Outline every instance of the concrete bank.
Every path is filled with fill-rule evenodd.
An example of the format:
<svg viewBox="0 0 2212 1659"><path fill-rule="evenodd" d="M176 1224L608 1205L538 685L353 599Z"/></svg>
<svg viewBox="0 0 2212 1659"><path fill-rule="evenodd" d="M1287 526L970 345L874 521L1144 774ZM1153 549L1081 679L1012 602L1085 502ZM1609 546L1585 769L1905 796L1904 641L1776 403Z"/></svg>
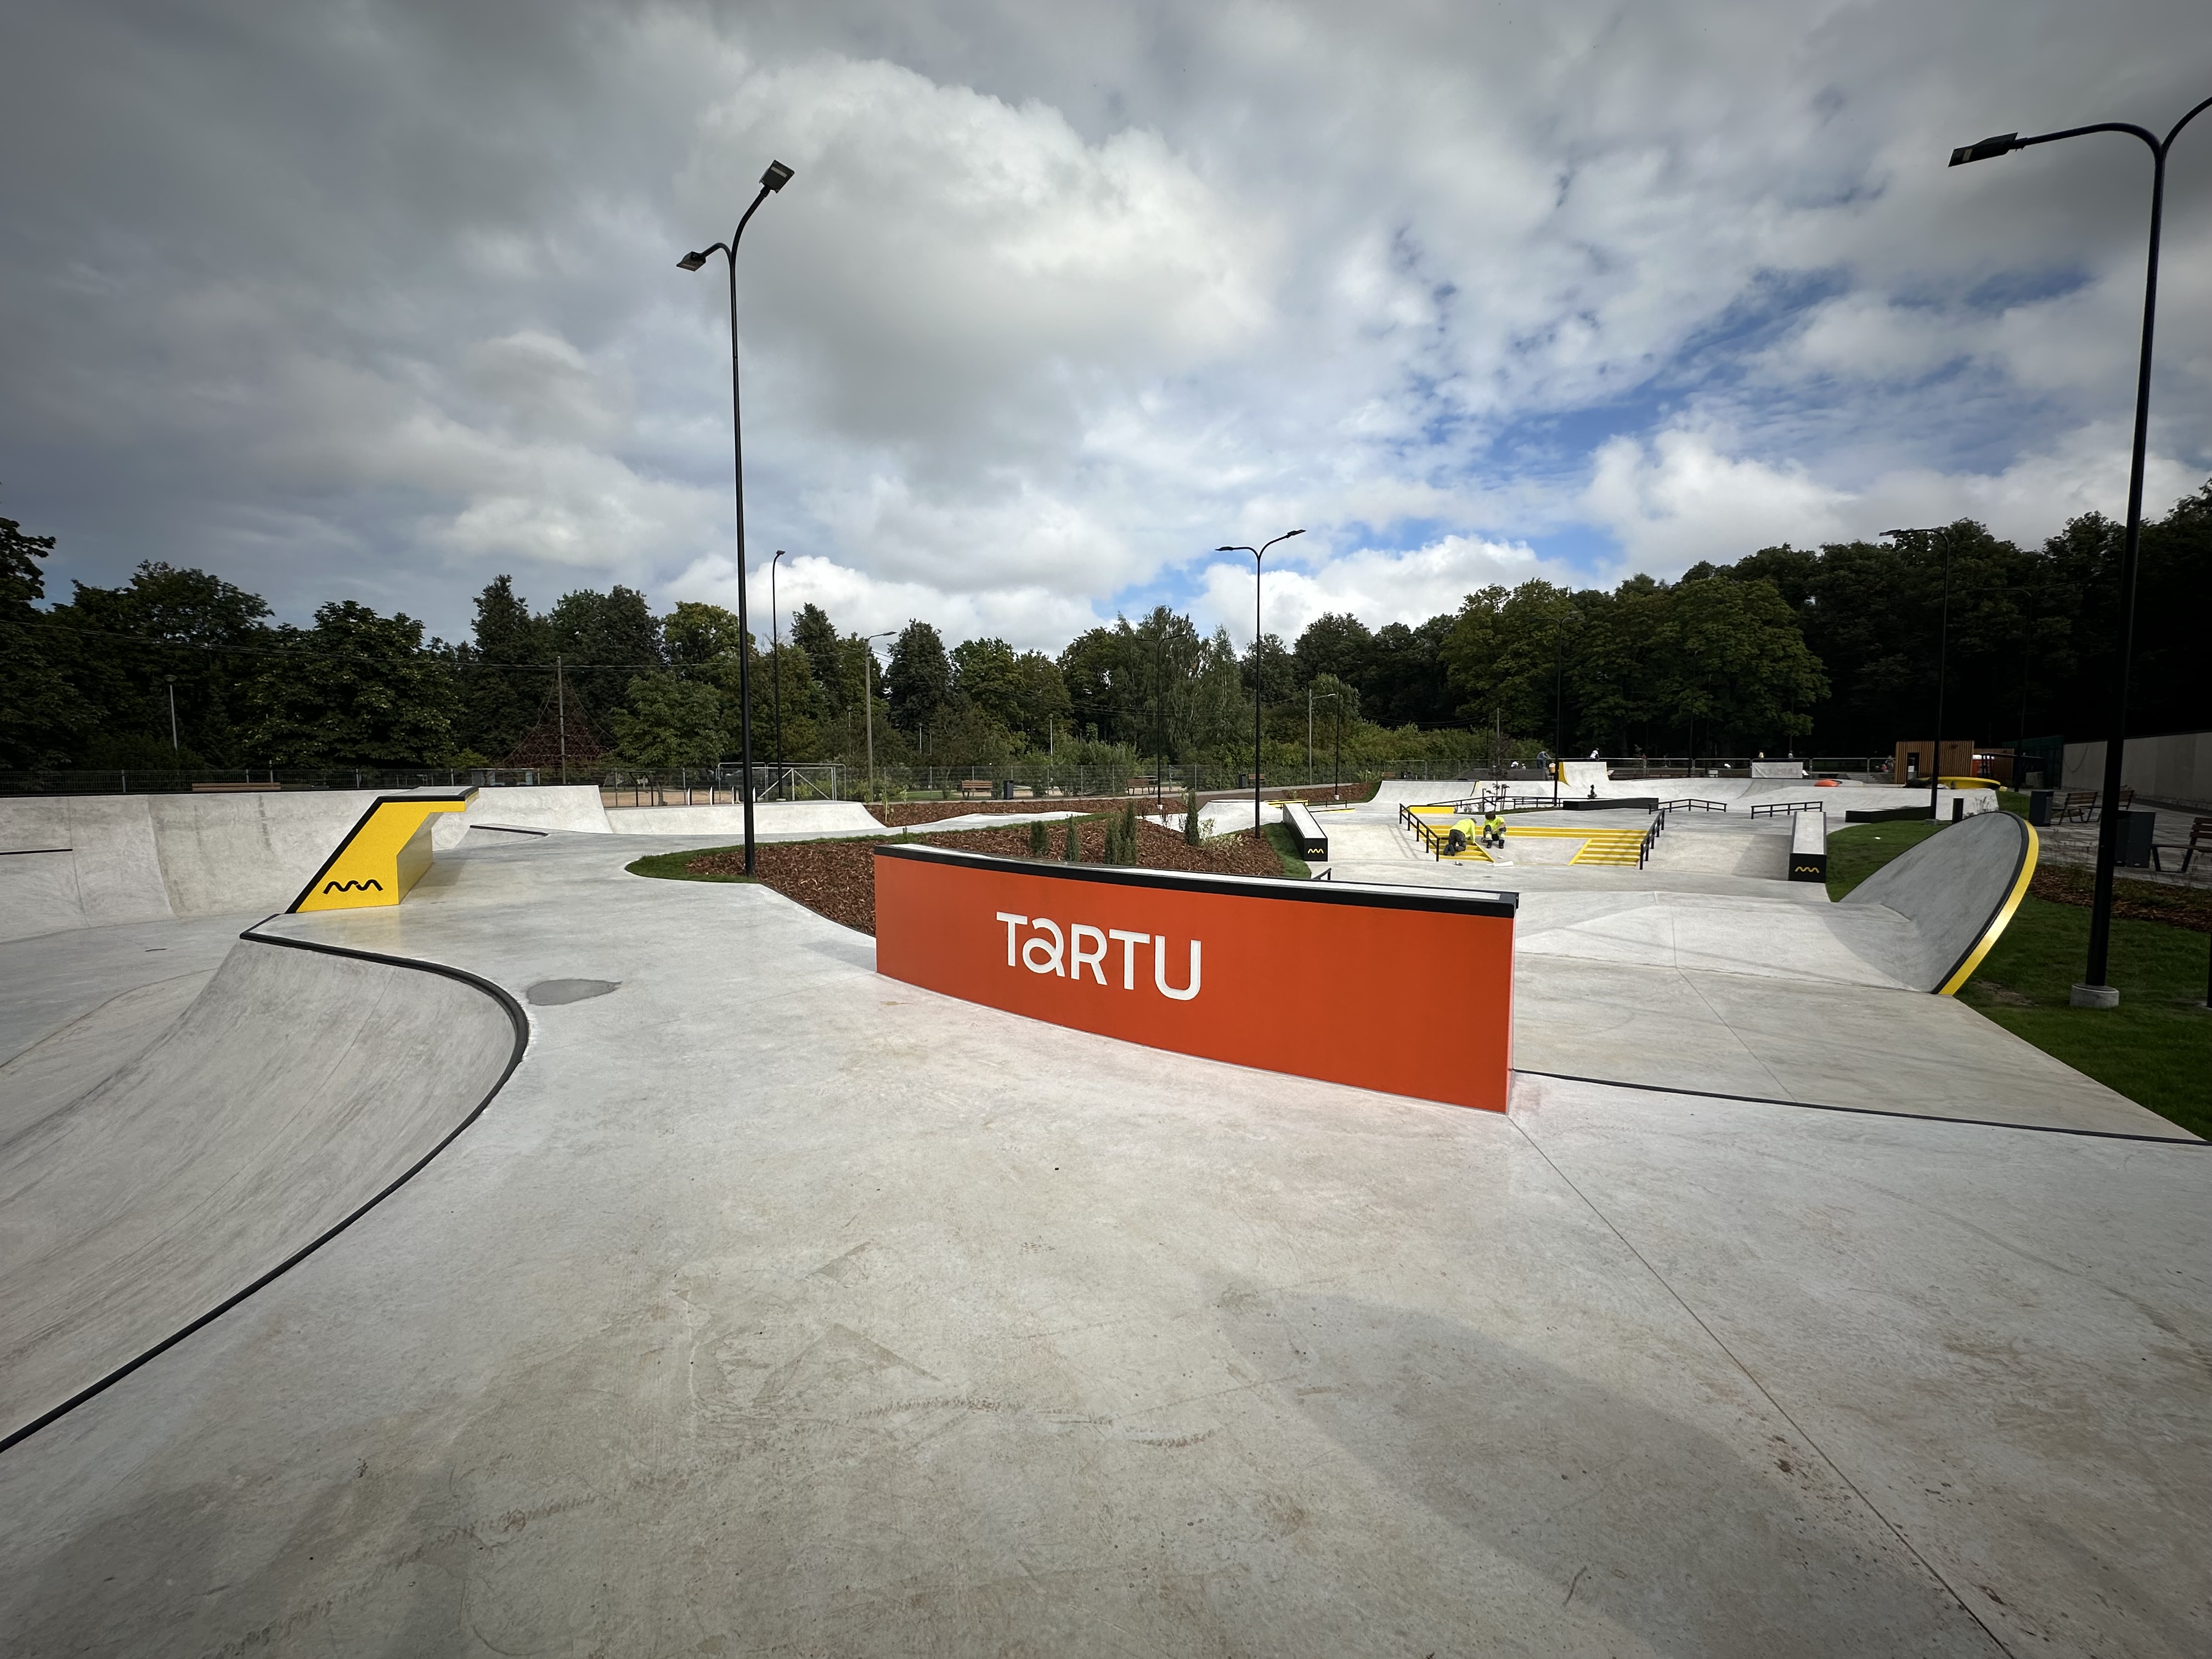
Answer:
<svg viewBox="0 0 2212 1659"><path fill-rule="evenodd" d="M109 1075L74 1094L100 1055L76 1025L49 1036L9 1063L9 1109L0 1128L0 1437L15 1432L224 1302L340 1222L436 1146L483 1100L511 1064L519 1039L506 1008L483 992L444 975L246 941L177 1008L184 988L166 981L106 1011L150 1041L136 1054L100 1030ZM143 1001L159 995L169 1022L149 1033Z"/></svg>

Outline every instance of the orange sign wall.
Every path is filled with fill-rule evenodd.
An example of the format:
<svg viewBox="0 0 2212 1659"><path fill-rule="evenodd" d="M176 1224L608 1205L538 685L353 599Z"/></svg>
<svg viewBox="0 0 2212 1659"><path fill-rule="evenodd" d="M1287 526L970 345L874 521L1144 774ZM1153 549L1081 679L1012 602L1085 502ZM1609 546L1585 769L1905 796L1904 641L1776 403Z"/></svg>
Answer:
<svg viewBox="0 0 2212 1659"><path fill-rule="evenodd" d="M1513 896L1229 877L1004 859L908 842L875 848L877 969L887 976L1008 1012L1159 1048L1416 1097L1500 1111L1506 1108L1510 1056Z"/></svg>

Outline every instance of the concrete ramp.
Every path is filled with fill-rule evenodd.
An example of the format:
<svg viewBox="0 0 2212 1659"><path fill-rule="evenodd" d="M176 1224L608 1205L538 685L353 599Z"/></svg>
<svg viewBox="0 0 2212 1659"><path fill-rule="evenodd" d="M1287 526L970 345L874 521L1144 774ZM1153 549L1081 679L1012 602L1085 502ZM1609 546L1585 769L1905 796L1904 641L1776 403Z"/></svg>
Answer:
<svg viewBox="0 0 2212 1659"><path fill-rule="evenodd" d="M756 836L800 837L879 834L887 827L859 802L757 802L754 808ZM728 836L738 838L743 835L744 811L742 804L608 809L605 814L605 824L615 833L626 835Z"/></svg>
<svg viewBox="0 0 2212 1659"><path fill-rule="evenodd" d="M155 990L103 1015L108 1025L160 1032L135 1056L125 1042L106 1077L89 1082L83 1030L63 1030L10 1061L8 1074L33 1104L9 1114L0 1144L0 1443L194 1326L337 1229L421 1163L478 1111L520 1054L521 1016L475 983L436 971L250 940L239 944L180 1014ZM49 1085L58 1077L86 1085L72 1097Z"/></svg>
<svg viewBox="0 0 2212 1659"><path fill-rule="evenodd" d="M1895 977L1920 988L1950 995L1961 986L2008 923L2032 877L2039 848L2034 830L2012 813L1984 811L1948 826L1877 871L1840 902L1844 910L1881 907L1912 922L1909 948L1895 951L1884 965Z"/></svg>
<svg viewBox="0 0 2212 1659"><path fill-rule="evenodd" d="M433 827L433 848L441 851L462 842L472 829L482 827L608 834L610 827L599 786L591 784L524 787L481 787L465 814L440 819Z"/></svg>
<svg viewBox="0 0 2212 1659"><path fill-rule="evenodd" d="M1389 780L1380 782L1370 805L1388 808L1394 811L1401 805L1419 805L1474 799L1486 785L1474 780L1453 780L1430 781ZM1537 786L1537 781L1529 780L1526 786L1532 789ZM1250 816L1248 810L1245 819L1249 827Z"/></svg>
<svg viewBox="0 0 2212 1659"><path fill-rule="evenodd" d="M1603 761L1583 760L1559 762L1559 769L1563 789L1577 795L1584 795L1594 787L1601 797L1606 796L1611 779L1607 765Z"/></svg>

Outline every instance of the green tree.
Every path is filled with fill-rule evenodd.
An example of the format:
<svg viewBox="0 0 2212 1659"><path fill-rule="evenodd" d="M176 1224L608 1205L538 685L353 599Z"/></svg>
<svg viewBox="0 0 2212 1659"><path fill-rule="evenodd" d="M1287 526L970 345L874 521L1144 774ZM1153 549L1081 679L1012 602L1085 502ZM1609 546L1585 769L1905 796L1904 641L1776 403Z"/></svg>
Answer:
<svg viewBox="0 0 2212 1659"><path fill-rule="evenodd" d="M951 666L940 635L933 625L918 620L909 622L898 635L884 676L884 688L896 723L910 734L921 733L951 695Z"/></svg>
<svg viewBox="0 0 2212 1659"><path fill-rule="evenodd" d="M622 704L630 679L665 665L666 655L659 624L641 592L617 585L605 593L584 589L564 595L548 615L548 632L554 653L562 659L568 685L582 694L590 708L610 711Z"/></svg>
<svg viewBox="0 0 2212 1659"><path fill-rule="evenodd" d="M1127 741L1133 724L1126 704L1130 692L1127 658L1130 644L1125 629L1120 632L1100 626L1086 630L1068 644L1057 660L1069 702L1068 720L1079 733L1110 743Z"/></svg>
<svg viewBox="0 0 2212 1659"><path fill-rule="evenodd" d="M1059 664L1042 652L1022 653L1015 665L1017 680L1016 703L1019 721L1018 730L1032 750L1042 751L1053 742L1072 734L1072 702Z"/></svg>
<svg viewBox="0 0 2212 1659"><path fill-rule="evenodd" d="M626 689L628 707L616 710L609 718L619 745L620 758L630 764L653 770L713 767L724 755L724 714L721 700L713 686L666 674L634 677Z"/></svg>
<svg viewBox="0 0 2212 1659"><path fill-rule="evenodd" d="M827 614L811 602L802 606L793 622L791 642L806 656L812 682L820 689L824 715L842 715L860 695L861 666L848 642L841 639Z"/></svg>
<svg viewBox="0 0 2212 1659"><path fill-rule="evenodd" d="M1023 683L1020 659L1009 643L994 637L964 641L950 652L951 694L1012 732L1025 725L1022 705Z"/></svg>
<svg viewBox="0 0 2212 1659"><path fill-rule="evenodd" d="M532 614L527 600L515 593L511 577L501 574L477 595L471 641L456 652L461 693L457 729L461 744L493 760L510 753L536 722L552 681L550 665L554 653L549 620Z"/></svg>
<svg viewBox="0 0 2212 1659"><path fill-rule="evenodd" d="M388 617L349 600L319 606L312 629L285 626L275 630L276 655L253 685L245 744L255 758L269 764L302 767L446 765L452 763L459 698L451 665L423 650L422 623L400 613Z"/></svg>
<svg viewBox="0 0 2212 1659"><path fill-rule="evenodd" d="M1664 696L1674 715L1711 729L1717 746L1745 751L1802 735L1811 728L1808 708L1829 690L1820 663L1806 645L1787 604L1771 581L1706 579L1680 583L1673 593L1672 646Z"/></svg>
<svg viewBox="0 0 2212 1659"><path fill-rule="evenodd" d="M1245 692L1249 698L1256 686L1264 706L1289 705L1295 701L1303 708L1302 685L1294 658L1278 635L1269 634L1263 636L1245 652L1242 665Z"/></svg>
<svg viewBox="0 0 2212 1659"><path fill-rule="evenodd" d="M27 534L16 520L0 518L0 766L16 769L63 766L96 720L98 713L70 683L56 659L60 635L44 625L34 603L44 596L44 574L37 562L50 556L56 538Z"/></svg>
<svg viewBox="0 0 2212 1659"><path fill-rule="evenodd" d="M1307 626L1292 651L1301 686L1326 673L1351 686L1363 685L1372 666L1375 652L1374 636L1358 618L1347 613L1325 613Z"/></svg>
<svg viewBox="0 0 2212 1659"><path fill-rule="evenodd" d="M84 759L92 765L149 769L240 763L242 760L237 726L271 639L264 600L208 573L149 561L140 564L127 584L112 590L77 584L71 602L52 611L54 620L82 632L72 634L71 677L84 696L100 710L99 728L84 748ZM177 740L173 747L170 717L173 691Z"/></svg>

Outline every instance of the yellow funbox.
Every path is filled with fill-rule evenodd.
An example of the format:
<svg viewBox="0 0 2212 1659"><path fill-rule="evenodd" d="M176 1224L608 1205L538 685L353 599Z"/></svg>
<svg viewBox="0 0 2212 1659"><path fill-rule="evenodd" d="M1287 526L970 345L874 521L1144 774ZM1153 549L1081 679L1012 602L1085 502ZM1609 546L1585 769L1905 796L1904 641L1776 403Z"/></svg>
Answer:
<svg viewBox="0 0 2212 1659"><path fill-rule="evenodd" d="M432 865L431 821L435 815L465 811L477 792L474 787L428 789L378 796L289 908L293 913L397 904Z"/></svg>

